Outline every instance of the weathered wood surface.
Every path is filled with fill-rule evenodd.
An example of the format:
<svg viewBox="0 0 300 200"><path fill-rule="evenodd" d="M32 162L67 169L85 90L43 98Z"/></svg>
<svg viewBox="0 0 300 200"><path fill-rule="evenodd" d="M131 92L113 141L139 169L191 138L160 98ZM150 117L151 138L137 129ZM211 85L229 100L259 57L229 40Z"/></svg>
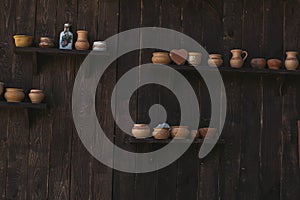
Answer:
<svg viewBox="0 0 300 200"><path fill-rule="evenodd" d="M204 46L209 53L220 53L224 55L225 66L229 66L230 50L234 48L243 48L251 54L245 65L254 57L276 57L284 59L286 50L299 50L299 0L246 0L242 1L230 0L188 0L184 1L170 0L108 0L53 0L2 0L0 6L0 80L11 86L22 87L28 91L32 88L44 89L49 110L27 112L22 109L0 108L0 199L7 199L249 199L299 199L299 150L298 146L297 121L300 117L300 87L296 76L289 76L289 72L282 71L265 76L270 71L266 70L249 74L247 70L236 70L244 73L233 73L225 69L222 73L226 89L228 104L227 118L222 137L226 140L225 144L215 149L205 160L199 160L197 156L201 144L195 144L178 161L167 167L156 172L145 174L129 174L113 170L103 165L91 156L80 141L73 123L71 108L72 102L72 93L75 77L86 52L72 55L57 56L50 52L39 56L39 74L32 74L31 56L13 54L14 46L12 36L16 34L26 34L35 35L35 45L41 36L49 36L58 41L58 36L65 22L71 22L73 33L78 29L85 29L89 31L89 41L103 40L119 32L139 27L154 26L170 28L187 34ZM110 108L111 93L117 80L129 70L141 64L150 62L153 49L130 52L113 63L100 81L97 93L97 111L99 122L107 132L107 136L120 147L133 151L147 152L161 147L161 144L135 144L125 143L126 135L115 125ZM149 122L148 109L154 104L158 103L165 106L170 124L175 125L180 117L179 105L171 91L159 86L148 85L136 92L131 99L131 116L137 122ZM210 118L210 102L207 89L202 79L191 70L184 66L183 75L188 78L198 97L202 118ZM175 33L166 40L175 44L179 39ZM172 89L173 77L166 76ZM143 39L141 34L136 40ZM201 121L200 126L208 122Z"/></svg>

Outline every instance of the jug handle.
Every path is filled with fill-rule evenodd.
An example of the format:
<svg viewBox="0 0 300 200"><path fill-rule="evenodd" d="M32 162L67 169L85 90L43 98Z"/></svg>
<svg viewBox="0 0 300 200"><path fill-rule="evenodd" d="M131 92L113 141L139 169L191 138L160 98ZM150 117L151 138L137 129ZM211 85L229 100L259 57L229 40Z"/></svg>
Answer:
<svg viewBox="0 0 300 200"><path fill-rule="evenodd" d="M245 61L246 60L248 56L248 52L246 51L242 51L242 54L246 54L245 55L243 59Z"/></svg>

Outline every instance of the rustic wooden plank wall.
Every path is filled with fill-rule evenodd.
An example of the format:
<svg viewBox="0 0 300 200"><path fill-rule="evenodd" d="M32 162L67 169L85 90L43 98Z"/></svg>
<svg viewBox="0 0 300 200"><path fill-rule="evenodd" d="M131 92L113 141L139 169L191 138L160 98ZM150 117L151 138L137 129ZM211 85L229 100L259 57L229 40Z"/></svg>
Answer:
<svg viewBox="0 0 300 200"><path fill-rule="evenodd" d="M92 0L2 0L0 6L0 80L11 86L23 87L28 90L32 88L40 88L45 91L50 109L44 111L26 112L22 110L10 109L0 109L0 199L7 199L300 199L300 177L297 139L297 120L300 116L300 92L299 80L295 77L227 74L223 76L228 98L228 111L223 136L227 141L225 148L216 148L205 160L198 160L197 155L200 145L194 145L178 161L163 169L152 173L135 175L112 170L98 162L89 154L80 141L72 121L71 108L72 87L78 70L83 57L56 57L52 59L42 57L38 75L32 75L31 57L14 55L12 35L17 34L34 34L36 44L40 36L46 35L54 37L56 42L66 20L73 24L73 33L78 29L88 29L90 41L103 40L119 32L138 27L155 26L170 28L187 34L203 45L209 53L223 53L226 67L230 58L230 48L242 48L250 52L250 58L259 56L284 58L286 50L300 50L299 37L299 0L188 0L184 1L174 0ZM121 147L133 151L147 152L160 147L159 145L129 145L124 143L125 134L114 123L110 106L111 93L118 78L133 67L150 61L153 50L143 50L129 53L113 63L100 82L97 96L99 121L111 140ZM131 116L138 122L149 122L148 109L154 104L165 105L168 112L168 122L175 124L178 120L178 105L170 91L162 87L152 85L143 87L134 94L131 101ZM203 80L197 75L188 72L183 74L188 78L198 96L203 120L210 117L210 102ZM177 41L176 35L167 39ZM201 121L200 126L204 125L206 121Z"/></svg>

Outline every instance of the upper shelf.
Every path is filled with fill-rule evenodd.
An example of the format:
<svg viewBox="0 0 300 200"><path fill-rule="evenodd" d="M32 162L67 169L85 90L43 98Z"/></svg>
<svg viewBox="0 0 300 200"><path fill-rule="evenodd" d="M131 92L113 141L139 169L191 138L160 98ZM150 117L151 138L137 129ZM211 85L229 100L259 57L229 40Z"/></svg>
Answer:
<svg viewBox="0 0 300 200"><path fill-rule="evenodd" d="M0 107L17 108L34 109L42 110L47 108L47 104L43 103L37 104L29 103L25 102L13 103L8 102L0 101Z"/></svg>
<svg viewBox="0 0 300 200"><path fill-rule="evenodd" d="M30 52L33 56L33 63L34 73L37 73L37 67L38 63L37 54L47 55L60 56L64 56L68 55L75 56L77 55L82 56L86 56L91 53L98 56L108 56L109 52L108 51L102 52L97 52L90 50L85 51L73 50L62 50L55 48L50 48L30 47L15 47L15 49L14 50L16 54L30 54ZM292 71L287 70L282 68L282 69L277 70L265 69L256 69L246 65L242 68L236 69L235 68L227 67L219 67L218 70L222 73L244 73L248 74L269 75L271 74L276 75L300 75L300 70ZM175 65L171 65L169 66L179 71L183 71L192 72L196 70L194 67L187 65L179 66ZM197 67L197 69L205 71L212 71L213 67L204 66L200 66L202 67Z"/></svg>
<svg viewBox="0 0 300 200"><path fill-rule="evenodd" d="M87 50L83 51L77 50L63 50L56 48L49 48L31 47L15 47L14 52L17 54L31 53L35 53L47 55L63 56L68 55L81 55L86 56L90 53L92 52L95 53L91 50ZM97 52L97 55L108 55L108 52L106 51L104 52Z"/></svg>

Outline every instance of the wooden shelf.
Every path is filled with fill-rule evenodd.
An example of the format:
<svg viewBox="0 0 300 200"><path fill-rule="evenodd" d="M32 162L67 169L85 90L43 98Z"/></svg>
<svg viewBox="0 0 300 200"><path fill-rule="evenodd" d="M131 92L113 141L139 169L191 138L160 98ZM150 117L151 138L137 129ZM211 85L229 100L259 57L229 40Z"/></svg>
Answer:
<svg viewBox="0 0 300 200"><path fill-rule="evenodd" d="M9 108L18 108L33 109L37 109L42 110L47 108L47 104L43 103L38 104L34 104L25 102L16 103L12 103L1 101L0 102L0 107Z"/></svg>
<svg viewBox="0 0 300 200"><path fill-rule="evenodd" d="M157 140L153 138L141 139L137 139L133 137L129 137L126 139L126 143L135 144L167 144L171 142L172 140L173 139L161 140ZM177 139L173 141L176 143L190 143L191 141L191 139ZM193 141L193 144L201 144L205 141L202 139L198 138ZM225 141L222 139L218 139L220 140L216 143L219 144L225 144Z"/></svg>
<svg viewBox="0 0 300 200"><path fill-rule="evenodd" d="M63 50L55 48L49 48L31 47L15 47L14 52L17 54L34 53L48 55L58 56L75 55L81 55L86 56L92 52L96 55L104 55L102 56L109 55L109 54L107 51L103 52L98 52L90 50L83 51L75 50Z"/></svg>
<svg viewBox="0 0 300 200"><path fill-rule="evenodd" d="M300 75L300 70L291 71L284 69L275 70L267 69L258 69L252 68L249 66L245 66L245 67L238 69L233 68L229 67L222 67L216 68L222 73L242 73L251 74L270 75ZM173 68L179 71L188 71L192 72L197 70L196 69L202 70L205 71L213 71L212 67L205 66L201 67L195 67L187 65L180 66L174 65L169 65Z"/></svg>

